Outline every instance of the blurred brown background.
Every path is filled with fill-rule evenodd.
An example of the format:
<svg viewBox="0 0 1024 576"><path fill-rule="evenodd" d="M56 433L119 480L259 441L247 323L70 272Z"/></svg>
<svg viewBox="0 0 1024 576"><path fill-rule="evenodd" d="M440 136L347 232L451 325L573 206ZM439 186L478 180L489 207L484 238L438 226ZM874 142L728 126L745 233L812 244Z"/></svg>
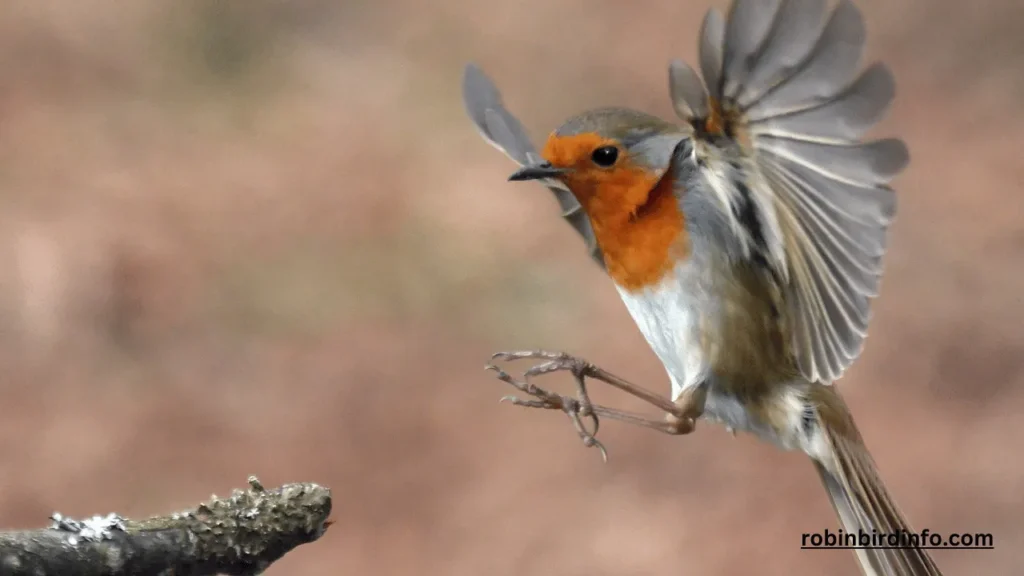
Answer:
<svg viewBox="0 0 1024 576"><path fill-rule="evenodd" d="M266 0L7 0L0 13L0 526L41 526L50 512L142 515L172 510L243 485L251 472L270 485L308 479L334 488L336 524L323 540L285 557L269 574L553 575L558 574L858 574L849 551L799 551L800 534L836 527L832 511L805 458L708 425L690 438L672 438L610 424L603 431L611 462L583 448L563 417L496 403L508 390L481 370L492 350L541 346L574 351L623 376L667 390L667 381L624 309L542 187L505 183L513 164L483 143L462 111L459 84L463 64L475 60L500 84L509 105L538 139L567 115L594 105L625 104L672 117L665 84L669 58L695 59L695 37L707 0L513 2ZM1024 216L1024 108L1024 5L1014 0L861 0L869 25L869 56L889 61L901 92L882 133L905 135L914 158L898 183L902 207L866 353L841 384L893 493L918 529L995 533L995 551L936 551L946 574L1019 574L1024 560L1024 464L1020 452L1024 433Z"/></svg>

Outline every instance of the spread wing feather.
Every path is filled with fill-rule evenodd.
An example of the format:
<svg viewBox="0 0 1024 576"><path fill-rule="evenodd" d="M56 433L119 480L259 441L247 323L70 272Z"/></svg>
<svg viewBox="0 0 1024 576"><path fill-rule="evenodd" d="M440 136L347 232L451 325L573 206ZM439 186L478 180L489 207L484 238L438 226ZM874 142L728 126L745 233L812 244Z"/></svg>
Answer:
<svg viewBox="0 0 1024 576"><path fill-rule="evenodd" d="M849 0L840 0L832 11L827 0L734 0L725 18L714 9L707 14L700 35L700 65L706 90L695 87L695 71L675 62L669 72L676 112L687 121L700 120L709 108L727 123L726 134L747 136L736 142L744 155L752 159L753 178L765 184L750 187L752 193L769 195L769 203L759 202L761 220L782 229L786 260L774 260L786 281L784 292L798 366L805 377L814 381L833 382L861 352L870 315L870 299L878 293L888 229L895 215L895 195L889 184L909 163L908 149L900 139L862 142L861 137L881 120L895 96L895 82L886 66L876 63L857 75L866 37L863 16Z"/></svg>
<svg viewBox="0 0 1024 576"><path fill-rule="evenodd" d="M691 123L717 114L716 122L726 122L726 134L746 136L737 142L760 185L749 186L764 226L781 231L786 257L770 259L780 270L798 366L806 378L829 383L837 379L862 350L870 314L870 299L878 293L888 229L895 215L895 195L889 184L910 162L905 144L897 139L862 142L862 136L882 119L895 95L895 83L887 67L877 63L858 75L866 34L862 15L849 0L840 0L831 11L829 0L735 0L725 16L712 8L702 22L699 37L699 74L684 63L672 62L669 71L672 101L678 115ZM462 89L467 111L486 140L522 166L541 160L520 123L506 110L496 86L474 65L466 67ZM594 260L603 265L588 219L571 193L557 181L543 181L561 205L563 216L584 238Z"/></svg>
<svg viewBox="0 0 1024 576"><path fill-rule="evenodd" d="M505 107L498 89L479 67L469 63L464 70L462 86L464 104L468 114L485 140L521 166L538 163L542 160L522 125ZM599 249L589 220L576 199L564 185L557 181L548 179L541 181L555 197L562 211L562 216L585 240L589 253L599 265L603 266L603 259Z"/></svg>

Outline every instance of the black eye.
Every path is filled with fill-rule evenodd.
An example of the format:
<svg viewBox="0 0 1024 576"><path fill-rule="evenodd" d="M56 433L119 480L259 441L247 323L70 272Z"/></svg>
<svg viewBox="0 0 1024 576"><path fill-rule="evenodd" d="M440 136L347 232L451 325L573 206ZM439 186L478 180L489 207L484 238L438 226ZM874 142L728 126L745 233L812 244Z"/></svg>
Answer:
<svg viewBox="0 0 1024 576"><path fill-rule="evenodd" d="M609 167L615 164L619 151L615 146L604 146L594 150L591 157L593 162L599 166L604 167Z"/></svg>

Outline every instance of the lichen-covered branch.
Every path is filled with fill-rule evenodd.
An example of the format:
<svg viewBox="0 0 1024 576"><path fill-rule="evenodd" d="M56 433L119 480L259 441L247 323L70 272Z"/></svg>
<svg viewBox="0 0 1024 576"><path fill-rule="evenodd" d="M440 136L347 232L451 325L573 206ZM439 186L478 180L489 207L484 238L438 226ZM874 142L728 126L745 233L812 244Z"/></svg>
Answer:
<svg viewBox="0 0 1024 576"><path fill-rule="evenodd" d="M230 497L213 499L190 510L138 521L125 519L113 514L80 521L53 514L51 527L37 530L0 532L0 576L142 576L168 574L179 576L197 576L221 574L242 576L258 574L295 547L318 539L326 530L331 509L331 490L313 483L288 484L272 490L265 490L256 478L250 477L248 490L235 490Z"/></svg>

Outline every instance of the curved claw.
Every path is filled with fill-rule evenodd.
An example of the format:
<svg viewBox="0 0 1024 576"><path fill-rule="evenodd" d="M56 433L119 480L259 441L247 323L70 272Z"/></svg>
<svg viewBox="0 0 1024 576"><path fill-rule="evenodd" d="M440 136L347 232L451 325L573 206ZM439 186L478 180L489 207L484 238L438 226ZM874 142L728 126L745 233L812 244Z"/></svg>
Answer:
<svg viewBox="0 0 1024 576"><path fill-rule="evenodd" d="M542 350L531 351L510 351L494 353L490 360L510 361L525 359L536 359L542 362L524 371L521 378L515 378L495 364L489 364L484 368L495 373L497 378L511 385L521 392L534 398L526 399L511 395L504 396L500 401L531 408L556 409L563 411L573 424L585 447L597 447L605 463L609 459L606 447L595 437L600 428L600 422L588 395L585 379L593 369L593 364L563 352L553 352ZM577 386L577 399L556 393L534 385L531 381L532 377L544 375L560 371L568 371L574 376Z"/></svg>
<svg viewBox="0 0 1024 576"><path fill-rule="evenodd" d="M604 463L608 463L608 454L606 449L604 445L598 440L592 436L583 440L583 442L585 447L596 447L600 452Z"/></svg>
<svg viewBox="0 0 1024 576"><path fill-rule="evenodd" d="M495 373L495 377L502 381L510 384L515 385L515 383L511 375L499 367L490 363L489 365L485 366L485 371L491 371ZM518 388L520 386L515 386Z"/></svg>

